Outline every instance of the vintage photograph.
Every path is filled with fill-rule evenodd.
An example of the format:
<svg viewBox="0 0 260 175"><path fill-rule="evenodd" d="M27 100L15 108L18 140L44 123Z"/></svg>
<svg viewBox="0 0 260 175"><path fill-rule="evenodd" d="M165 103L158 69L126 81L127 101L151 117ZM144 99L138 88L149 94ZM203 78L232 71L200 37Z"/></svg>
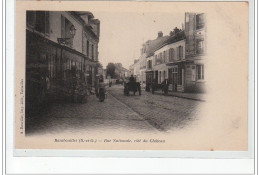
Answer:
<svg viewBox="0 0 260 175"><path fill-rule="evenodd" d="M112 42L121 44L116 47L112 45L99 45L102 40L100 33L103 21L95 18L93 12L83 11L27 11L26 44L26 77L25 132L26 136L50 132L62 132L62 128L70 130L81 130L83 126L92 125L93 129L116 129L120 128L140 130L165 131L191 124L194 119L199 105L204 102L203 96L205 92L204 70L205 44L205 14L187 12L176 19L176 27L172 21L169 26L165 25L160 28L171 28L173 29L164 35L162 31L150 30L152 38L137 45L123 44L124 40L123 36ZM127 35L135 36L136 30L129 30L136 27L130 24L127 31L116 30ZM131 55L121 55L120 51L130 49L125 53L134 53ZM142 38L146 37L136 33L136 37ZM105 55L106 50L110 50L109 55ZM120 57L129 58L126 62ZM181 18L186 20L180 25ZM133 14L126 14L130 19ZM153 22L150 26L140 26L152 28ZM127 43L137 42L133 39ZM139 47L140 52L134 52ZM106 33L113 31L107 29ZM98 58L103 55L103 59ZM104 42L108 39L104 38Z"/></svg>
<svg viewBox="0 0 260 175"><path fill-rule="evenodd" d="M17 37L17 42L24 42L23 47L18 48L16 59L24 60L16 65L19 69L17 79L17 90L20 96L17 103L18 113L16 117L16 148L31 148L108 149L131 149L206 150L210 151L219 150L247 150L247 82L248 38L247 32L248 28L247 7L243 2L213 3L148 2L105 2L80 2L74 6L70 6L68 2L34 2L28 7L26 2L18 2L17 7L18 23L16 32L21 32ZM241 18L233 18L241 14ZM233 7L233 11L227 13Z"/></svg>

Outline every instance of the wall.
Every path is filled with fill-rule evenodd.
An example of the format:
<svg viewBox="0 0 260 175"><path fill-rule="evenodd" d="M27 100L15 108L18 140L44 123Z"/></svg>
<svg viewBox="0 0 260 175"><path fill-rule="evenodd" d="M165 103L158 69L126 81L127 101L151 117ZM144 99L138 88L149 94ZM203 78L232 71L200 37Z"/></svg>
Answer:
<svg viewBox="0 0 260 175"><path fill-rule="evenodd" d="M83 37L83 45L82 43L83 47L82 50L83 54L87 55L87 41L89 41L89 54L88 56L91 60L92 58L92 50L91 48L93 43L94 49L94 60L98 61L98 45L97 41L94 40L91 35L86 32L84 32Z"/></svg>
<svg viewBox="0 0 260 175"><path fill-rule="evenodd" d="M194 55L195 55L195 38L194 34L195 26L195 13L185 13L185 28L186 44L186 54L187 56Z"/></svg>
<svg viewBox="0 0 260 175"><path fill-rule="evenodd" d="M57 38L61 38L61 15L62 15L68 19L74 26L76 29L76 33L73 40L73 49L77 50L77 51L82 53L82 33L83 27L81 23L74 18L69 14L66 12L58 12L52 11L54 12L50 12L50 40L51 40L57 43Z"/></svg>
<svg viewBox="0 0 260 175"><path fill-rule="evenodd" d="M159 55L159 54L164 52L165 50L166 52L166 62L169 62L169 49L172 48L174 49L174 61L175 61L179 60L177 58L177 47L182 46L183 48L183 55L182 60L185 60L186 56L185 58L185 40L181 40L181 41L176 42L165 46L156 51L155 50L153 61L153 63L156 63L155 56L155 55Z"/></svg>
<svg viewBox="0 0 260 175"><path fill-rule="evenodd" d="M188 64L186 65L185 66L185 92L205 92L205 82L203 81L197 81L196 78L196 64Z"/></svg>
<svg viewBox="0 0 260 175"><path fill-rule="evenodd" d="M50 22L50 38L48 39L52 40L52 41L57 43L57 38L61 38L61 13L59 12L54 12L50 11L50 18L49 16Z"/></svg>

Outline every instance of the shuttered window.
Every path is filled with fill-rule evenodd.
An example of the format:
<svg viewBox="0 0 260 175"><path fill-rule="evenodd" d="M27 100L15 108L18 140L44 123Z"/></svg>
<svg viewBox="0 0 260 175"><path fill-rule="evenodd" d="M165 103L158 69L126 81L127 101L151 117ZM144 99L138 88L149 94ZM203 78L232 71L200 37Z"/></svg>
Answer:
<svg viewBox="0 0 260 175"><path fill-rule="evenodd" d="M197 65L197 80L204 80L204 65Z"/></svg>
<svg viewBox="0 0 260 175"><path fill-rule="evenodd" d="M163 61L161 62L165 63L166 61L166 51L164 51L163 54Z"/></svg>
<svg viewBox="0 0 260 175"><path fill-rule="evenodd" d="M86 54L87 52L87 57L89 57L89 41L87 41L87 49Z"/></svg>
<svg viewBox="0 0 260 175"><path fill-rule="evenodd" d="M179 46L177 49L177 58L178 60L183 59L183 46Z"/></svg>
<svg viewBox="0 0 260 175"><path fill-rule="evenodd" d="M174 60L174 49L172 47L169 51L169 62L173 62Z"/></svg>

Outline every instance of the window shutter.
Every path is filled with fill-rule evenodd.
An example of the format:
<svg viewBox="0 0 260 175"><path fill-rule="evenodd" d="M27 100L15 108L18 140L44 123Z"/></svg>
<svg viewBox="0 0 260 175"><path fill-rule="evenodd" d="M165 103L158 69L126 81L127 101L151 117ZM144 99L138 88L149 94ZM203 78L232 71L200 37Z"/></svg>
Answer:
<svg viewBox="0 0 260 175"><path fill-rule="evenodd" d="M204 65L202 65L202 80L204 80Z"/></svg>
<svg viewBox="0 0 260 175"><path fill-rule="evenodd" d="M166 62L169 62L169 50L166 50Z"/></svg>
<svg viewBox="0 0 260 175"><path fill-rule="evenodd" d="M177 47L176 51L177 50L176 56L178 57L176 57L178 61L179 57L179 47Z"/></svg>
<svg viewBox="0 0 260 175"><path fill-rule="evenodd" d="M177 56L174 54L176 54L174 49L172 49L172 59L173 61L176 60Z"/></svg>
<svg viewBox="0 0 260 175"><path fill-rule="evenodd" d="M180 56L182 60L183 58L183 46L180 46L180 53L181 51Z"/></svg>

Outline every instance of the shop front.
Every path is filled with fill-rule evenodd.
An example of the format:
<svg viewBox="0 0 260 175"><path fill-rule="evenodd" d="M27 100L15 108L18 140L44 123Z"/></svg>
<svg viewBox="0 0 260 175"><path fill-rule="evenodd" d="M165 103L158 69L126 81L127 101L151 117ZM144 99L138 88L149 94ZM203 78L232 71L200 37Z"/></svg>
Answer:
<svg viewBox="0 0 260 175"><path fill-rule="evenodd" d="M184 73L185 67L183 63L169 63L167 64L168 68L168 73L169 87L169 91L176 92L184 92L184 84L185 71Z"/></svg>

